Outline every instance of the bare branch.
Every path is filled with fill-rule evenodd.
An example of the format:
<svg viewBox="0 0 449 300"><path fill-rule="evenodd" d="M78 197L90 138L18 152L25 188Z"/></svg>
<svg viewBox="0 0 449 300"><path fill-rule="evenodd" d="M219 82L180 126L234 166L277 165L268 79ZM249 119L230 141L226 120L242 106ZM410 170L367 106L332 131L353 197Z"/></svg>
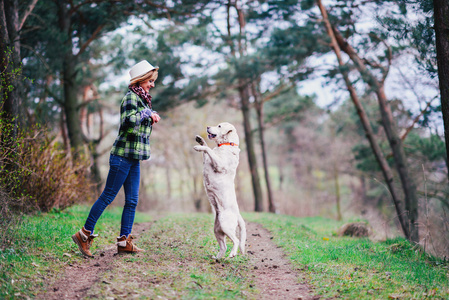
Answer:
<svg viewBox="0 0 449 300"><path fill-rule="evenodd" d="M42 55L35 51L32 47L22 43L21 44L20 46L29 50L33 52L41 61L45 67L48 71L52 71L51 70L49 66L46 62Z"/></svg>
<svg viewBox="0 0 449 300"><path fill-rule="evenodd" d="M21 31L21 35L22 35L29 32L37 30L40 30L44 28L41 26L34 26L25 30ZM21 40L23 40L22 38Z"/></svg>
<svg viewBox="0 0 449 300"><path fill-rule="evenodd" d="M26 20L31 13L35 7L38 1L39 0L32 0L32 1L27 8L24 13L24 14L21 19L19 23L19 27L18 30L19 32L22 28Z"/></svg>
<svg viewBox="0 0 449 300"><path fill-rule="evenodd" d="M280 94L282 92L290 88L290 87L286 86L288 85L284 83L277 89L276 90L265 97L262 98L262 102L264 103L269 101Z"/></svg>
<svg viewBox="0 0 449 300"><path fill-rule="evenodd" d="M409 126L401 137L401 140L404 141L407 136L413 128L414 126L420 119L428 109L433 101L439 96L435 96L433 99L428 102L427 103L426 107L422 110L418 116L417 115L410 126Z"/></svg>
<svg viewBox="0 0 449 300"><path fill-rule="evenodd" d="M80 109L95 101L100 99L100 97L94 97L96 98L92 98L83 102L79 104L77 108Z"/></svg>
<svg viewBox="0 0 449 300"><path fill-rule="evenodd" d="M383 66L379 64L377 64L378 68L382 69L383 70L382 74L383 73L382 79L379 81L383 84L385 80L388 75L390 69L392 58L392 51L390 45L383 39L372 33L368 34L373 38L382 43L387 49L388 56L387 54L388 63L386 67Z"/></svg>
<svg viewBox="0 0 449 300"><path fill-rule="evenodd" d="M402 71L401 68L398 68L399 73L404 81L407 85L408 87L413 93L418 101L418 103L421 110L421 104L419 100L419 99L423 98L422 94L418 93L417 88L417 86L411 82L410 81L405 75ZM434 99L430 100L433 101L433 100Z"/></svg>
<svg viewBox="0 0 449 300"><path fill-rule="evenodd" d="M45 90L59 105L63 106L63 101L55 94L54 94L46 85Z"/></svg>
<svg viewBox="0 0 449 300"><path fill-rule="evenodd" d="M273 127L277 125L278 124L282 123L286 120L296 117L299 114L296 112L291 112L291 113L280 116L276 117L278 118L273 118L270 122L266 123L266 127ZM257 129L253 130L256 131L257 131Z"/></svg>
<svg viewBox="0 0 449 300"><path fill-rule="evenodd" d="M90 44L93 41L100 36L99 35L99 34L103 28L104 28L106 24L103 24L99 25L88 40L81 46L79 52L74 56L77 57L83 53Z"/></svg>

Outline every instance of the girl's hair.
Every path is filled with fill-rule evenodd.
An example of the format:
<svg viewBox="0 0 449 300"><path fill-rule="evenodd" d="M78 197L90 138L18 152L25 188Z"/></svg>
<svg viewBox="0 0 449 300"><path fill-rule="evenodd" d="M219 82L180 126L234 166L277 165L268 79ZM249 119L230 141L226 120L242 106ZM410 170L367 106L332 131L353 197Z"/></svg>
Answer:
<svg viewBox="0 0 449 300"><path fill-rule="evenodd" d="M131 79L130 85L140 84L140 83L149 79L154 80L156 80L158 77L158 69L155 69L148 72L143 75L133 79L132 81Z"/></svg>

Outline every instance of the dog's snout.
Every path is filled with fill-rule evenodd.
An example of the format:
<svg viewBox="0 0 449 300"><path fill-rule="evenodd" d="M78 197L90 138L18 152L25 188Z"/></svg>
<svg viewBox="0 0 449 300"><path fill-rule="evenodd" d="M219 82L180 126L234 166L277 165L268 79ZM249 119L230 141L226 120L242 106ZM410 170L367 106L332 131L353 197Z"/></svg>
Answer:
<svg viewBox="0 0 449 300"><path fill-rule="evenodd" d="M210 128L210 126L207 126L207 130L211 129Z"/></svg>

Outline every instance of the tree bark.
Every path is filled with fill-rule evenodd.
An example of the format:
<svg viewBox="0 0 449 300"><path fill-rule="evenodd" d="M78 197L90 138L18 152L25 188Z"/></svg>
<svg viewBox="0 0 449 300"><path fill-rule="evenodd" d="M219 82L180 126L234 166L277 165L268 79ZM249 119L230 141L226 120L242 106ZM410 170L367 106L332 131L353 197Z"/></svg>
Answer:
<svg viewBox="0 0 449 300"><path fill-rule="evenodd" d="M58 12L60 31L65 35L66 39L63 46L65 50L64 60L62 70L63 79L62 81L64 93L64 110L66 117L66 122L70 144L74 158L78 155L83 146L82 131L80 121L77 95L78 91L76 83L76 58L73 54L73 44L71 36L71 30L70 17L67 11L67 5L66 1L60 0L58 3L59 8Z"/></svg>
<svg viewBox="0 0 449 300"><path fill-rule="evenodd" d="M278 211L275 203L272 191L267 158L267 153L265 143L265 139L264 134L265 128L263 120L263 106L264 102L261 98L260 95L255 86L254 81L251 86L253 95L255 100L259 131L259 136L261 148L265 179L267 191L268 202L269 206L268 210L272 213L278 213Z"/></svg>
<svg viewBox="0 0 449 300"><path fill-rule="evenodd" d="M250 121L250 114L249 99L248 90L247 86L243 83L244 86L239 87L239 92L241 100L241 108L243 116L243 121L245 136L245 144L246 142L248 161L252 180L252 184L255 204L255 211L263 211L263 199L261 187L260 182L260 178L258 172L257 162L251 126Z"/></svg>
<svg viewBox="0 0 449 300"><path fill-rule="evenodd" d="M67 127L71 148L75 158L79 153L82 148L83 143L81 126L80 122L78 104L77 94L78 90L75 82L75 78L76 74L75 69L74 57L68 54L63 64L63 77L64 99L64 109L66 116Z"/></svg>
<svg viewBox="0 0 449 300"><path fill-rule="evenodd" d="M9 59L7 59L8 62L7 75L9 83L13 88L9 90L4 100L4 105L3 109L6 113L6 117L13 126L12 136L17 136L18 126L23 123L22 114L20 114L21 100L22 93L21 74L20 38L18 29L19 27L19 9L18 0L4 0L4 11L6 23L6 28L9 39L7 40L8 46L7 52L11 51Z"/></svg>
<svg viewBox="0 0 449 300"><path fill-rule="evenodd" d="M441 106L444 124L444 132L446 148L447 164L449 164L449 4L447 0L433 0L434 10L434 22L436 41L437 62L440 92L441 96ZM448 167L448 177L449 175L449 165Z"/></svg>
<svg viewBox="0 0 449 300"><path fill-rule="evenodd" d="M8 55L9 49L9 34L7 28L4 4L4 0L0 0L0 36L3 38L0 38L0 68L1 81L0 83L1 87L0 102L1 112L7 112L5 105L6 99L8 98L9 92L7 88L10 84L9 76L10 72L10 55Z"/></svg>
<svg viewBox="0 0 449 300"><path fill-rule="evenodd" d="M402 204L395 191L393 184L393 174L380 148L375 139L374 133L373 131L367 115L350 80L346 70L342 68L341 72L350 95L350 97L355 107L374 155L382 171L383 176L391 195L402 230L407 239L411 240L408 224L409 223L404 214L403 204ZM331 45L337 57L338 62L341 67L345 66L341 54L341 50L331 25L327 17L327 12L324 6L322 5L321 0L317 0L317 2L323 17L327 32L331 39Z"/></svg>
<svg viewBox="0 0 449 300"><path fill-rule="evenodd" d="M337 220L340 221L342 220L341 205L341 196L339 182L339 172L338 167L336 162L334 162L334 180L335 186L336 200L337 216Z"/></svg>

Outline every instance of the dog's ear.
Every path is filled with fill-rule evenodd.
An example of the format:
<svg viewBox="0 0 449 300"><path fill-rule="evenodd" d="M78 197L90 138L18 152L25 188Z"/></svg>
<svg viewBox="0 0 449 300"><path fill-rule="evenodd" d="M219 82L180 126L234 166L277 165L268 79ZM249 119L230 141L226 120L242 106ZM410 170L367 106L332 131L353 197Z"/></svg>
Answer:
<svg viewBox="0 0 449 300"><path fill-rule="evenodd" d="M227 135L233 131L231 128L226 134L227 134Z"/></svg>

